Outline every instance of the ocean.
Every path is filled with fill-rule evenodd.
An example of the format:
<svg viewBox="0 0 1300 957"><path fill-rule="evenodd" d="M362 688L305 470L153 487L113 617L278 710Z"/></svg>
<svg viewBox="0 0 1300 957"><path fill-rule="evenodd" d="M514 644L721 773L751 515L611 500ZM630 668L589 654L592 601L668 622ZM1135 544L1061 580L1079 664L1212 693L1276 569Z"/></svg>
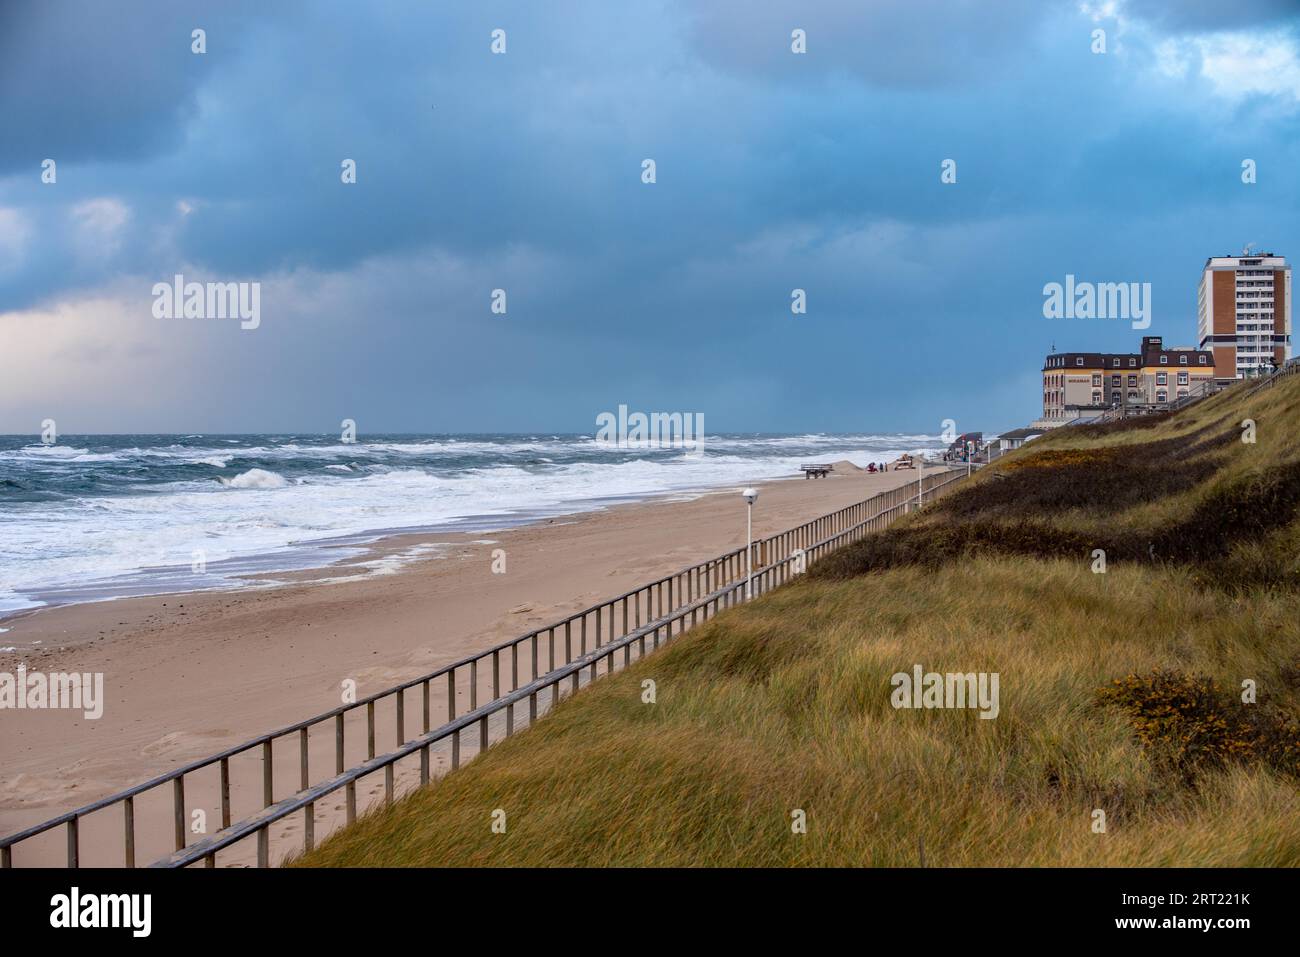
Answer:
<svg viewBox="0 0 1300 957"><path fill-rule="evenodd" d="M0 436L0 616L45 605L274 582L276 574L358 559L366 543L393 533L432 530L488 532L544 518L664 495L688 496L719 487L797 475L800 462L850 460L857 464L892 460L901 453L943 447L938 436L898 434L830 435L724 434L709 436L699 457L671 448L616 449L597 444L591 436L554 434L367 435L348 445L336 435L176 435L62 436L50 447L29 436ZM381 574L428 552L411 551L359 566L361 574Z"/></svg>

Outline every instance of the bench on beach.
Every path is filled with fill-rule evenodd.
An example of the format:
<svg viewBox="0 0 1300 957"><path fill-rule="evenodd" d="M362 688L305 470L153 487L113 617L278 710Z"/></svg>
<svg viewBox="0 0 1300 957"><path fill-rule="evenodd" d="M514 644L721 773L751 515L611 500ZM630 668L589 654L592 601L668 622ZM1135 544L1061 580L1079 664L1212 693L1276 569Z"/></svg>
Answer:
<svg viewBox="0 0 1300 957"><path fill-rule="evenodd" d="M833 469L833 464L804 464L799 467L804 473L806 478L825 478Z"/></svg>

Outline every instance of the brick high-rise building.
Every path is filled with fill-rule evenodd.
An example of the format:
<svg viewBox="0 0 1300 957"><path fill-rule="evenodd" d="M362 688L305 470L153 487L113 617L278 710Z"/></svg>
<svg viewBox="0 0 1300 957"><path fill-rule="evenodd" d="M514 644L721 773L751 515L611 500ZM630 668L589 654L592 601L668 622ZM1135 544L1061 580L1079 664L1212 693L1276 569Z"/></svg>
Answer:
<svg viewBox="0 0 1300 957"><path fill-rule="evenodd" d="M1198 292L1198 349L1213 351L1216 377L1222 380L1253 376L1281 365L1291 357L1291 268L1282 257L1267 253L1208 258L1203 271Z"/></svg>

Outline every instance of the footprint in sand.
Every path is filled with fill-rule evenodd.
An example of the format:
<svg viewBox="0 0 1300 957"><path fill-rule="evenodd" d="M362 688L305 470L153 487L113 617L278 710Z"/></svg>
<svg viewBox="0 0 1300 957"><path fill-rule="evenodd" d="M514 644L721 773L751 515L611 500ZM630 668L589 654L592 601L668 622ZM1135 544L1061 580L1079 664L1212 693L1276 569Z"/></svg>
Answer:
<svg viewBox="0 0 1300 957"><path fill-rule="evenodd" d="M423 671L436 666L440 659L440 655L434 648L423 647L414 650L406 656L406 661L413 667Z"/></svg>
<svg viewBox="0 0 1300 957"><path fill-rule="evenodd" d="M150 757L167 756L198 751L206 751L211 749L211 741L231 737L231 732L227 729L215 729L206 731L190 732L171 732L141 749L141 753Z"/></svg>
<svg viewBox="0 0 1300 957"><path fill-rule="evenodd" d="M401 681L401 673L389 668L375 667L358 671L355 676L357 682L359 695L364 687L374 690L388 687Z"/></svg>
<svg viewBox="0 0 1300 957"><path fill-rule="evenodd" d="M74 780L61 771L59 777L44 777L21 773L0 785L0 807L7 810L55 805L71 802L78 804L85 802L77 797L80 792L111 791L115 786L110 782L81 778Z"/></svg>

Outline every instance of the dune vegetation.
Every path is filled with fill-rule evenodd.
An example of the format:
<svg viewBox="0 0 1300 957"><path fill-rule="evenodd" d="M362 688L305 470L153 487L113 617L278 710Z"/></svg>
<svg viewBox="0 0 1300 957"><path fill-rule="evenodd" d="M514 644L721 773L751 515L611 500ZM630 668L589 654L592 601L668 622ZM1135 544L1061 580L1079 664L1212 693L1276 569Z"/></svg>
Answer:
<svg viewBox="0 0 1300 957"><path fill-rule="evenodd" d="M1300 860L1300 374L1259 389L1246 382L1171 415L1060 429L1008 455L933 505L825 559L800 579L716 618L634 665L561 702L553 713L441 780L359 820L295 863L312 866L1043 866L1296 866ZM979 709L894 707L894 674L925 672L998 674L997 717L983 718ZM654 681L655 703L642 701L645 681ZM504 812L505 834L492 829L496 811Z"/></svg>

